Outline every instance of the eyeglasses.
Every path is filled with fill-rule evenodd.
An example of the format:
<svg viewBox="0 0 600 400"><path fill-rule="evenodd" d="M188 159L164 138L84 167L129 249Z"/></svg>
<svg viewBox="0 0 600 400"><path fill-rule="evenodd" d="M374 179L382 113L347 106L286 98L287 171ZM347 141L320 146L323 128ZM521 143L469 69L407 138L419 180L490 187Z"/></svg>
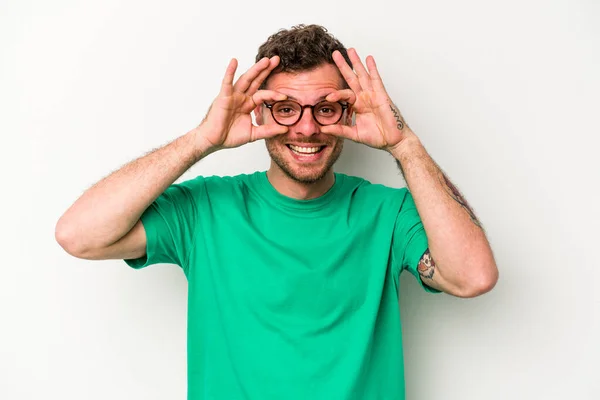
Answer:
<svg viewBox="0 0 600 400"><path fill-rule="evenodd" d="M279 125L290 126L298 122L302 117L305 108L310 108L313 116L317 123L323 126L336 124L340 121L344 112L348 107L348 105L340 102L331 102L323 100L313 105L302 105L295 101L291 100L284 100L270 104L264 103L265 107L269 108L274 119Z"/></svg>

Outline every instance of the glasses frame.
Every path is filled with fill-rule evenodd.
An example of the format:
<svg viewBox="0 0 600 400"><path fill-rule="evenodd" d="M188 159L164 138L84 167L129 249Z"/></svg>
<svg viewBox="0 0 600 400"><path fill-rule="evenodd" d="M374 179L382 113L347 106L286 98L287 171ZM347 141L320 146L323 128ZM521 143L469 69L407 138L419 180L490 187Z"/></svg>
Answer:
<svg viewBox="0 0 600 400"><path fill-rule="evenodd" d="M322 100L313 105L302 105L294 100L282 100L269 104L264 101L264 106L268 108L271 112L274 121L278 124L282 126L292 126L299 122L302 118L305 109L310 108L314 120L321 126L328 126L337 124L343 118L344 112L348 109L349 105L347 103L343 103L339 101L337 103L341 105L342 111L338 120L332 123L328 124L324 124L320 123L314 113L315 109L319 104L324 103L335 103ZM281 102L292 102L298 104L301 110L299 116L295 122L290 124L284 124L279 122L274 115L273 110L274 105Z"/></svg>

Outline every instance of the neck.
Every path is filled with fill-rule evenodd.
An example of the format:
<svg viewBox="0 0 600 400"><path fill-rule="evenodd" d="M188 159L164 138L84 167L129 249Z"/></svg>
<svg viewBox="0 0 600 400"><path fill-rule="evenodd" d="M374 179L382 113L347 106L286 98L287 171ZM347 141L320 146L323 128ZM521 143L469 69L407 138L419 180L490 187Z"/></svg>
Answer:
<svg viewBox="0 0 600 400"><path fill-rule="evenodd" d="M327 192L332 187L335 182L335 178L333 170L331 169L320 179L313 183L305 183L299 182L291 178L286 174L277 166L272 163L271 166L267 172L268 179L272 186L281 194L285 196L299 200L307 200L316 198L321 196Z"/></svg>

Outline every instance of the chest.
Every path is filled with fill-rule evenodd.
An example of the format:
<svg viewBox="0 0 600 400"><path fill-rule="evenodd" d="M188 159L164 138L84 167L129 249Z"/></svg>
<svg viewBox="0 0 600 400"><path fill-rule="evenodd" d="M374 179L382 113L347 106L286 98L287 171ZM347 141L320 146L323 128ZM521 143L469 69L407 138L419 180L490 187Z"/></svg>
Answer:
<svg viewBox="0 0 600 400"><path fill-rule="evenodd" d="M352 225L342 219L331 218L287 221L280 217L279 221L262 220L258 223L246 221L213 225L213 233L203 238L198 252L194 256L194 281L189 283L203 288L195 293L200 297L209 293L221 303L226 300L228 309L237 314L258 312L263 316L287 320L291 323L303 321L333 321L343 319L378 301L389 275L389 254L391 238L388 231L368 224Z"/></svg>

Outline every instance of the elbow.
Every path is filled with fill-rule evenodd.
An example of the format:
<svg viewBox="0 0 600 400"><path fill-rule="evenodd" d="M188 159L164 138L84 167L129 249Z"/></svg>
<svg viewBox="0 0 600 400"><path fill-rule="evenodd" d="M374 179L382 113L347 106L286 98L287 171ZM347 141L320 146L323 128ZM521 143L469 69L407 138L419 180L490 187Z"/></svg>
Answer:
<svg viewBox="0 0 600 400"><path fill-rule="evenodd" d="M478 268L476 273L469 277L468 281L463 284L457 295L458 297L467 298L473 298L485 294L493 289L498 281L499 275L497 267L494 262L490 265L485 265Z"/></svg>
<svg viewBox="0 0 600 400"><path fill-rule="evenodd" d="M64 218L60 218L55 227L55 238L56 242L60 245L62 249L72 256L79 258L85 258L86 251L72 225L65 221Z"/></svg>

